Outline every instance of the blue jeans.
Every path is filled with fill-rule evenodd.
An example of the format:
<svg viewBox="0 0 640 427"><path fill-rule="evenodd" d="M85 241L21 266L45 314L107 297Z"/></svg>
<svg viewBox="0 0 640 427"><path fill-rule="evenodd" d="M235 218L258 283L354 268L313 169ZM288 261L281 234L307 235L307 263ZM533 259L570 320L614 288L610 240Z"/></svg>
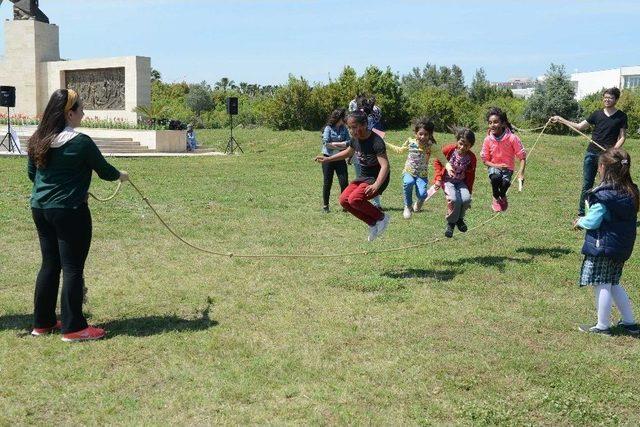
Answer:
<svg viewBox="0 0 640 427"><path fill-rule="evenodd" d="M413 190L415 187L416 197L420 200L425 200L427 196L428 178L426 177L421 177L417 176L415 177L409 173L405 172L403 175L404 205L408 207L412 206L413 202L412 198Z"/></svg>
<svg viewBox="0 0 640 427"><path fill-rule="evenodd" d="M597 172L599 157L599 153L586 152L583 163L583 180L578 209L578 216L584 216L585 212L585 200L586 194L593 186Z"/></svg>

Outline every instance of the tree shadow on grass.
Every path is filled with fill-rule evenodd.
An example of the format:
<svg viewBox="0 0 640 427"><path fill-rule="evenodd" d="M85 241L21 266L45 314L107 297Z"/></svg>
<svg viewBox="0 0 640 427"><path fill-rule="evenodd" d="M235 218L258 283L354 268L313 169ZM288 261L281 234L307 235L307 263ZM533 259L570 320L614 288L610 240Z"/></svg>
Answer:
<svg viewBox="0 0 640 427"><path fill-rule="evenodd" d="M572 252L569 248L560 247L546 248L524 247L516 250L516 254L525 254L529 256L525 257L509 256L487 255L463 258L451 261L445 261L446 269L416 269L412 268L399 270L386 271L382 273L383 276L397 279L409 279L413 278L424 279L432 279L436 281L443 282L451 281L458 275L466 271L462 268L466 265L476 265L495 268L500 272L504 272L509 263L529 264L535 261L535 257L548 256L546 257L557 258L569 254Z"/></svg>

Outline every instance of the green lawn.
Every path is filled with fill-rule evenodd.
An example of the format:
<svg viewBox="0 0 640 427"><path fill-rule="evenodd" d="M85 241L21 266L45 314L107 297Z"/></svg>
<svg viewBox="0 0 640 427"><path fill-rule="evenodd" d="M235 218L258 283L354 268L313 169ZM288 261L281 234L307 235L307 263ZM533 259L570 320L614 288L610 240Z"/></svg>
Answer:
<svg viewBox="0 0 640 427"><path fill-rule="evenodd" d="M571 229L580 182L584 141L574 137L544 137L531 157L524 193L511 192L509 211L484 228L418 249L395 253L334 259L284 259L250 260L212 257L182 246L162 228L129 185L113 202L91 203L95 232L86 270L89 321L109 329L108 340L69 346L57 337L29 338L33 285L41 257L28 206L30 187L23 158L0 158L3 186L0 200L0 425L29 424L431 424L640 424L640 340L620 335L611 339L576 332L577 324L595 320L592 293L576 286L583 234ZM198 245L233 253L328 253L383 249L433 240L444 233L444 201L441 193L428 202L425 210L408 221L402 219L401 172L405 157L391 154L392 181L382 200L393 218L387 233L373 244L366 243L366 226L334 206L330 215L321 213L321 167L310 160L318 153L320 132L277 132L243 129L235 135L247 154L227 157L111 159L114 165L125 170L175 229ZM470 227L490 217L490 191L484 168L479 168L468 222ZM637 250L625 269L625 284L640 316L640 273ZM200 131L207 145L225 148L227 131ZM95 179L92 190L105 197L115 186ZM388 141L400 143L410 132L389 132ZM640 156L637 140L627 142L635 161ZM524 135L525 145L531 146L534 136ZM439 134L440 144L452 138Z"/></svg>

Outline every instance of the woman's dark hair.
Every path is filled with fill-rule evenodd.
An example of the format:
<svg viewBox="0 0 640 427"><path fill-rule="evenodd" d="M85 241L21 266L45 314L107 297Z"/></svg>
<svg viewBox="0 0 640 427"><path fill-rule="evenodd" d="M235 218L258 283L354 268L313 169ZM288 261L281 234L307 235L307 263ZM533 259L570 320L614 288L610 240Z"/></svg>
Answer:
<svg viewBox="0 0 640 427"><path fill-rule="evenodd" d="M486 116L486 121L489 121L490 116L497 116L504 125L507 128L512 132L514 132L514 129L512 125L509 121L506 112L502 111L500 108L496 107L491 107L487 113Z"/></svg>
<svg viewBox="0 0 640 427"><path fill-rule="evenodd" d="M619 89L615 87L614 87L606 89L603 93L603 98L605 95L609 95L615 97L616 101L620 98L621 93Z"/></svg>
<svg viewBox="0 0 640 427"><path fill-rule="evenodd" d="M53 141L59 133L63 131L66 126L65 108L69 94L68 90L64 89L58 89L52 95L46 107L41 120L36 130L29 140L28 145L28 153L29 157L34 163L37 168L45 168L47 165L50 146ZM70 109L76 112L80 104L79 98Z"/></svg>
<svg viewBox="0 0 640 427"><path fill-rule="evenodd" d="M367 125L368 123L368 117L366 113L364 111L360 110L356 110L347 116L347 120L351 119L355 121L356 121L357 124L362 125Z"/></svg>
<svg viewBox="0 0 640 427"><path fill-rule="evenodd" d="M341 109L336 109L331 113L327 119L327 121L326 125L333 127L341 120L345 119L346 110L343 108L339 108Z"/></svg>
<svg viewBox="0 0 640 427"><path fill-rule="evenodd" d="M375 98L370 97L366 96L362 95L364 96L359 96L356 100L358 110L359 110L363 111L366 115L370 115L373 111L373 107L375 103Z"/></svg>
<svg viewBox="0 0 640 427"><path fill-rule="evenodd" d="M429 141L433 144L437 143L435 139L433 134L435 127L433 121L429 118L421 118L416 121L414 125L414 132L417 133L420 129L424 129L429 135Z"/></svg>
<svg viewBox="0 0 640 427"><path fill-rule="evenodd" d="M454 132L456 140L457 142L461 139L467 141L472 147L475 143L475 136L474 132L467 128L462 127L464 128L454 128Z"/></svg>
<svg viewBox="0 0 640 427"><path fill-rule="evenodd" d="M611 185L616 189L633 197L636 211L638 211L640 203L640 195L637 186L633 183L630 172L631 163L631 159L628 153L624 149L612 147L608 149L600 155L599 162L604 168L602 182Z"/></svg>

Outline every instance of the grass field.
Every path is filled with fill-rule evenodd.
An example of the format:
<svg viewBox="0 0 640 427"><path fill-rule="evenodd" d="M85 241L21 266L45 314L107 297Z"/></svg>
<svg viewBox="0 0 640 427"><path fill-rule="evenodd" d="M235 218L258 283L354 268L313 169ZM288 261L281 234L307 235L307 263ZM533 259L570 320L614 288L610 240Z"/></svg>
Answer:
<svg viewBox="0 0 640 427"><path fill-rule="evenodd" d="M163 230L129 185L113 202L91 203L95 232L86 270L89 322L108 328L108 340L69 346L57 336L30 338L33 285L41 257L28 205L30 189L23 158L1 158L0 231L0 425L29 424L416 424L640 424L640 340L621 335L609 339L577 332L576 325L595 320L592 293L576 286L583 234L571 229L581 177L583 141L577 138L545 136L531 156L524 193L511 192L509 210L484 228L415 250L381 255L312 260L216 258L184 247ZM428 202L424 211L408 221L402 219L401 172L405 156L391 154L392 181L382 200L393 218L387 233L374 243L366 243L366 226L334 206L330 215L321 212L321 167L310 160L319 152L319 132L276 132L245 129L235 135L247 154L227 157L111 159L112 163L128 173L175 229L198 245L235 253L335 253L389 248L432 240L444 233L444 201L441 193ZM479 168L468 222L470 227L490 217L490 191L484 168ZM640 316L640 273L637 248L623 275L636 311ZM199 136L211 146L225 147L226 131L202 131ZM105 197L115 185L94 179L93 191ZM627 142L634 161L640 158L637 139ZM390 132L387 139L399 144L409 132ZM534 136L524 135L525 145L531 146ZM439 134L440 144L452 138Z"/></svg>

